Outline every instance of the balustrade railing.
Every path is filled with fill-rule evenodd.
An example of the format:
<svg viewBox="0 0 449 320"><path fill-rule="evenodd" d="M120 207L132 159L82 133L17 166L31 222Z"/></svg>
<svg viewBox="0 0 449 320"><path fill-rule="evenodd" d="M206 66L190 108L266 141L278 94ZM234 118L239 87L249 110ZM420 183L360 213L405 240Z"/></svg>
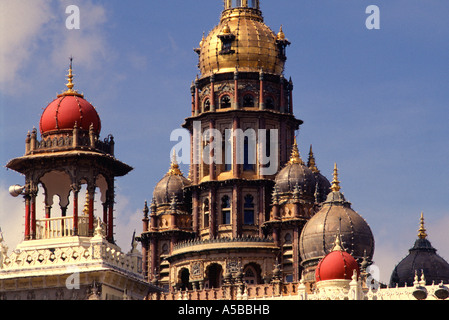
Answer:
<svg viewBox="0 0 449 320"><path fill-rule="evenodd" d="M69 217L49 218L36 220L36 230L37 234L36 239L49 239L65 237L73 236L74 234L73 217ZM88 217L79 216L78 219L78 236L88 236Z"/></svg>

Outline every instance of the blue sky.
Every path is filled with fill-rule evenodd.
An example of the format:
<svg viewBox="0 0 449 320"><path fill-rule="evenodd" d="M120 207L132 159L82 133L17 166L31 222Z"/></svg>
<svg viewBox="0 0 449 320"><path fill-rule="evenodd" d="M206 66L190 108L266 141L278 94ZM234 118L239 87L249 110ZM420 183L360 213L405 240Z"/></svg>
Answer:
<svg viewBox="0 0 449 320"><path fill-rule="evenodd" d="M440 255L449 260L448 234L449 228L449 129L447 125L449 98L448 64L449 58L449 2L427 0L376 0L314 1L260 0L266 23L276 32L282 24L287 37L293 44L288 48L285 76L294 79L294 114L304 121L298 136L300 150L304 159L312 143L319 169L330 179L334 162L338 162L342 190L353 206L370 224L376 239L375 262L379 267L382 281L387 282L394 266L406 255L416 239L420 213L424 212L429 238ZM38 124L42 111L65 87L69 56L74 55L75 87L98 109L102 122L102 138L113 133L116 143L116 157L135 168L129 175L117 180L116 237L124 250L128 250L132 231L141 232L141 211L145 200L150 200L154 186L168 170L171 149L175 143L170 141L170 133L181 125L190 112L190 84L198 72L196 55L192 49L197 47L203 32L209 32L218 22L222 7L222 0L158 1L136 0L124 1L62 0L0 0L0 164L5 165L9 159L23 155L26 133ZM23 235L23 202L6 194L8 185L23 183L23 177L4 168L0 172L0 226L12 250ZM72 3L80 8L81 21L80 30L67 30L65 8ZM365 27L366 7L373 4L380 8L380 30L369 30Z"/></svg>

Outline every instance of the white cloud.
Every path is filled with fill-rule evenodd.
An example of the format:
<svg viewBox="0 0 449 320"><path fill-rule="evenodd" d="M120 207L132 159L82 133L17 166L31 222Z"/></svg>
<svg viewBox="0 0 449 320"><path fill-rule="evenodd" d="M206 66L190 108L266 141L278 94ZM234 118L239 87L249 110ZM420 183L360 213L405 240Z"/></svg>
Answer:
<svg viewBox="0 0 449 320"><path fill-rule="evenodd" d="M1 0L0 5L0 87L6 88L6 90L11 90L21 82L23 76L22 72L27 64L30 63L30 59L34 53L40 34L45 33L45 25L54 19L50 7L51 2L44 0Z"/></svg>
<svg viewBox="0 0 449 320"><path fill-rule="evenodd" d="M107 14L103 6L96 4L91 0L73 1L23 0L1 0L0 5L0 87L1 93L16 94L31 86L36 79L31 76L30 69L37 70L51 70L55 66L68 65L68 58L73 55L75 59L75 63L89 69L101 70L103 66L101 62L113 56L112 51L108 46L104 30L104 25L107 21ZM66 12L66 7L74 3L80 8L80 30L70 30L66 28L66 20L69 16Z"/></svg>

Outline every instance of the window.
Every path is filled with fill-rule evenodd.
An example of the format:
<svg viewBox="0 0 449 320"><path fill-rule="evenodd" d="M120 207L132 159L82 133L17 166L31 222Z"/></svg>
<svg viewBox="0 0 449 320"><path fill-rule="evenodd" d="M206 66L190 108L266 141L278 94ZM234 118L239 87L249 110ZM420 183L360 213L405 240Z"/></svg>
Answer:
<svg viewBox="0 0 449 320"><path fill-rule="evenodd" d="M211 100L207 99L204 101L203 108L203 112L209 112L210 110L210 101Z"/></svg>
<svg viewBox="0 0 449 320"><path fill-rule="evenodd" d="M231 100L229 96L227 95L225 95L221 98L220 103L220 108L222 109L226 109L231 107Z"/></svg>
<svg viewBox="0 0 449 320"><path fill-rule="evenodd" d="M248 284L257 284L257 276L256 272L254 268L250 266L249 266L245 269L244 273L244 277L243 281Z"/></svg>
<svg viewBox="0 0 449 320"><path fill-rule="evenodd" d="M209 211L210 213L209 205L209 201L210 200L206 199L203 204L203 228L208 228L209 226Z"/></svg>
<svg viewBox="0 0 449 320"><path fill-rule="evenodd" d="M226 225L231 224L231 204L230 200L228 196L224 196L222 199L222 224Z"/></svg>
<svg viewBox="0 0 449 320"><path fill-rule="evenodd" d="M249 0L248 3L249 1L249 5L251 8L258 9L259 7L259 0Z"/></svg>
<svg viewBox="0 0 449 320"><path fill-rule="evenodd" d="M265 107L266 109L270 109L270 110L274 109L275 105L274 107L274 102L273 98L269 97L267 97L265 101Z"/></svg>
<svg viewBox="0 0 449 320"><path fill-rule="evenodd" d="M232 170L232 135L230 134L230 130L225 130L223 135L226 139L223 139L222 147L223 163L223 172L227 172Z"/></svg>
<svg viewBox="0 0 449 320"><path fill-rule="evenodd" d="M254 171L254 164L250 162L254 161L254 152L251 152L252 150L250 150L249 138L246 136L245 135L244 142L244 159L243 170L246 171ZM250 155L250 151L251 153L251 157Z"/></svg>
<svg viewBox="0 0 449 320"><path fill-rule="evenodd" d="M254 107L254 96L250 94L248 94L244 96L243 101L243 107L247 108L251 108Z"/></svg>
<svg viewBox="0 0 449 320"><path fill-rule="evenodd" d="M247 225L253 225L255 224L254 209L254 199L252 195L247 195L244 199L244 224Z"/></svg>

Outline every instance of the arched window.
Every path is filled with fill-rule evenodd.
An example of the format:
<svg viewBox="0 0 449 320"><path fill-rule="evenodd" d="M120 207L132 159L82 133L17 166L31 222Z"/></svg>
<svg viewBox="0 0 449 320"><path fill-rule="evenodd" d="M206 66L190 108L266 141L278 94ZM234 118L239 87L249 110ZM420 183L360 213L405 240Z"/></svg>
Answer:
<svg viewBox="0 0 449 320"><path fill-rule="evenodd" d="M267 97L265 100L265 108L271 110L273 110L275 108L274 101L272 97Z"/></svg>
<svg viewBox="0 0 449 320"><path fill-rule="evenodd" d="M245 136L244 139L244 157L243 170L246 171L254 171L254 154L253 150L250 150L250 145L248 136ZM251 146L253 145L252 143Z"/></svg>
<svg viewBox="0 0 449 320"><path fill-rule="evenodd" d="M227 172L232 170L232 136L231 131L226 129L223 134L224 138L222 143L222 147L223 167L223 172Z"/></svg>
<svg viewBox="0 0 449 320"><path fill-rule="evenodd" d="M254 225L255 223L254 204L254 199L252 195L246 195L244 199L244 224L247 225Z"/></svg>
<svg viewBox="0 0 449 320"><path fill-rule="evenodd" d="M203 108L203 112L209 112L210 110L210 106L211 104L209 99L207 99L204 101Z"/></svg>
<svg viewBox="0 0 449 320"><path fill-rule="evenodd" d="M210 200L206 199L203 204L203 224L202 222L203 228L208 228L209 226L209 216L210 210L209 201Z"/></svg>
<svg viewBox="0 0 449 320"><path fill-rule="evenodd" d="M243 107L247 108L251 108L254 107L254 96L250 94L248 94L244 96L243 101Z"/></svg>
<svg viewBox="0 0 449 320"><path fill-rule="evenodd" d="M223 95L225 96L221 97L220 102L220 108L222 109L226 109L231 107L231 99L229 95Z"/></svg>
<svg viewBox="0 0 449 320"><path fill-rule="evenodd" d="M221 221L223 225L227 225L231 224L231 204L230 199L228 196L224 196L221 201L222 201L221 211L222 217L222 221Z"/></svg>

